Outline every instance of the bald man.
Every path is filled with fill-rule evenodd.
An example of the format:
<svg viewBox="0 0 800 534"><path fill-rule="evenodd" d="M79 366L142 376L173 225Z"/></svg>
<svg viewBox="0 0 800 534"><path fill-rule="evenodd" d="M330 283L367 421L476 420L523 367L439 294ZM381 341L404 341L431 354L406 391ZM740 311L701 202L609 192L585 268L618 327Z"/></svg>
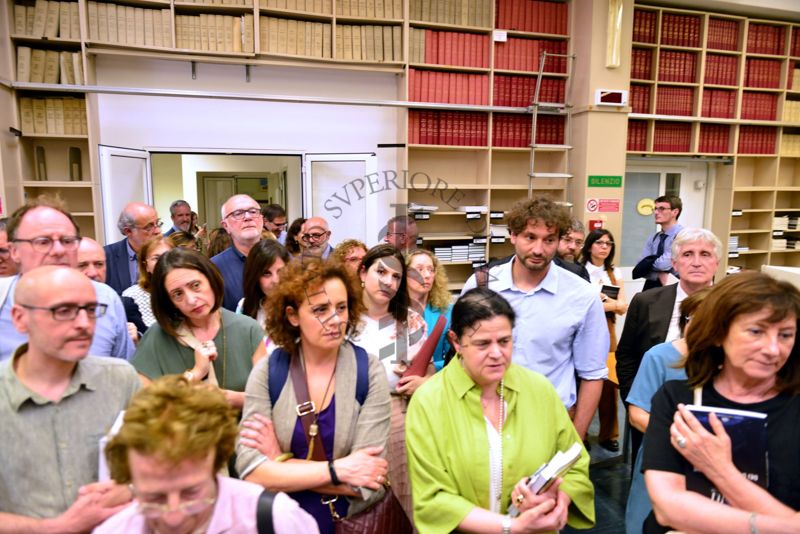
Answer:
<svg viewBox="0 0 800 534"><path fill-rule="evenodd" d="M138 266L137 255L145 241L161 233L162 223L153 207L140 202L133 202L125 206L120 215L117 224L119 231L125 236L122 240L105 246L107 265L107 283L120 295L126 289L138 281Z"/></svg>
<svg viewBox="0 0 800 534"><path fill-rule="evenodd" d="M333 249L329 242L331 235L327 221L321 217L310 217L303 225L301 230L299 243L302 248L302 256L312 256L327 259Z"/></svg>
<svg viewBox="0 0 800 534"><path fill-rule="evenodd" d="M105 251L101 245L93 239L87 237L83 237L78 248L78 260L77 269L89 278L97 282L102 283L106 283L106 256Z"/></svg>
<svg viewBox="0 0 800 534"><path fill-rule="evenodd" d="M221 208L221 225L231 237L232 243L229 248L211 258L212 263L216 265L221 272L224 282L224 290L223 307L231 311L235 311L239 301L243 298L243 277L245 260L252 247L261 240L261 234L263 227L263 219L260 206L253 198L247 195L239 194L229 198Z"/></svg>
<svg viewBox="0 0 800 534"><path fill-rule="evenodd" d="M7 218L2 218L0 221L0 277L14 276L18 271L18 267L11 259L8 237L7 234Z"/></svg>
<svg viewBox="0 0 800 534"><path fill-rule="evenodd" d="M0 529L0 533L35 532L87 532L121 508L132 498L126 487L109 482L98 483L99 438L105 434L140 386L135 370L124 360L88 356L97 321L106 311L106 306L98 302L92 282L77 270L59 265L47 265L27 271L18 280L12 314L13 326L29 340L17 349L12 357L0 364L0 427Z"/></svg>

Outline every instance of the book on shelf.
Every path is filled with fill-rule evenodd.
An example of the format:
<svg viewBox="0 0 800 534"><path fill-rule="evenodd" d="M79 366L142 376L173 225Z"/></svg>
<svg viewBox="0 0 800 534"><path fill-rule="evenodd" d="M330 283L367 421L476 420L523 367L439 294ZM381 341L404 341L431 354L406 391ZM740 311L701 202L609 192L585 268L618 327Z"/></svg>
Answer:
<svg viewBox="0 0 800 534"><path fill-rule="evenodd" d="M696 73L698 61L698 57L697 53L662 49L659 53L658 80L665 82L692 83L696 83Z"/></svg>
<svg viewBox="0 0 800 534"><path fill-rule="evenodd" d="M70 146L68 152L68 160L70 181L82 181L82 166L81 149L78 147Z"/></svg>
<svg viewBox="0 0 800 534"><path fill-rule="evenodd" d="M47 177L46 154L43 146L39 145L34 147L34 163L35 181L46 181Z"/></svg>
<svg viewBox="0 0 800 534"><path fill-rule="evenodd" d="M704 83L714 85L722 85L737 86L738 63L739 59L735 56L728 56L708 53L706 56L706 68L704 78Z"/></svg>
<svg viewBox="0 0 800 534"><path fill-rule="evenodd" d="M32 98L26 97L20 97L19 102L20 123L20 128L23 134L35 132L34 119L33 102Z"/></svg>
<svg viewBox="0 0 800 534"><path fill-rule="evenodd" d="M781 72L782 60L762 58L746 58L745 71L744 86L754 88L769 88L776 89L780 88Z"/></svg>
<svg viewBox="0 0 800 534"><path fill-rule="evenodd" d="M750 481L765 489L768 484L767 435L767 416L763 413L706 406L688 405L686 406L707 430L713 432L709 421L710 413L714 412L724 426L731 443L731 459L738 470ZM725 498L713 484L700 472L689 466L686 473L686 489L699 493L717 502L726 503Z"/></svg>
<svg viewBox="0 0 800 534"><path fill-rule="evenodd" d="M32 48L25 46L17 46L17 70L16 79L20 82L30 82L32 75L31 68L32 70Z"/></svg>
<svg viewBox="0 0 800 534"><path fill-rule="evenodd" d="M507 42L495 42L495 69L539 72L541 52L547 52L553 54L567 54L567 41L562 40L530 39L508 37ZM551 73L566 73L566 57L549 57L545 65L544 71Z"/></svg>
<svg viewBox="0 0 800 534"><path fill-rule="evenodd" d="M702 44L700 43L702 18L698 15L678 14L674 13L662 12L661 37L661 45L668 45L699 48Z"/></svg>
<svg viewBox="0 0 800 534"><path fill-rule="evenodd" d="M781 137L781 143L780 156L800 157L800 135L783 133Z"/></svg>
<svg viewBox="0 0 800 534"><path fill-rule="evenodd" d="M741 119L773 121L777 119L778 93L767 93L744 91L742 94L742 100Z"/></svg>
<svg viewBox="0 0 800 534"><path fill-rule="evenodd" d="M730 126L722 124L700 124L700 132L698 152L703 153L723 154L730 153Z"/></svg>
<svg viewBox="0 0 800 534"><path fill-rule="evenodd" d="M750 22L748 27L747 52L757 54L783 55L786 32L786 26L782 26Z"/></svg>
<svg viewBox="0 0 800 534"><path fill-rule="evenodd" d="M650 112L650 100L651 86L647 85L641 85L631 84L630 89L630 105L634 113L639 113L646 114Z"/></svg>
<svg viewBox="0 0 800 534"><path fill-rule="evenodd" d="M451 1L435 0L411 0L409 5L410 19L416 21L422 21L451 24L462 26L482 27L486 28L491 26L491 17L494 4L494 0L455 0ZM395 8L395 18L400 18L399 12Z"/></svg>
<svg viewBox="0 0 800 534"><path fill-rule="evenodd" d="M739 21L735 20L710 17L708 21L708 30L706 46L709 49L736 51L739 47Z"/></svg>
<svg viewBox="0 0 800 534"><path fill-rule="evenodd" d="M488 115L480 112L459 112L411 110L409 114L409 132L411 136L410 143L417 144L468 146L486 146L486 142L488 130Z"/></svg>
<svg viewBox="0 0 800 534"><path fill-rule="evenodd" d="M172 47L172 17L170 9L162 9L127 6L101 2L89 1L87 5L87 23L89 40L107 43L133 46L162 47ZM187 45L192 38L185 24L178 28L177 20L184 15L176 15L176 32L182 45L186 48L194 48Z"/></svg>
<svg viewBox="0 0 800 534"><path fill-rule="evenodd" d="M488 104L488 84L489 78L488 74L476 74L422 70L411 68L409 72L409 100L420 102L456 103L482 105Z"/></svg>
<svg viewBox="0 0 800 534"><path fill-rule="evenodd" d="M745 154L775 154L776 148L777 129L775 127L747 125L741 125L739 129L738 152Z"/></svg>
<svg viewBox="0 0 800 534"><path fill-rule="evenodd" d="M656 114L684 116L690 116L693 114L694 88L690 87L660 86L656 90Z"/></svg>
<svg viewBox="0 0 800 534"><path fill-rule="evenodd" d="M510 30L563 35L567 35L568 29L568 2L555 2L540 0L497 0L497 18L496 27Z"/></svg>
<svg viewBox="0 0 800 534"><path fill-rule="evenodd" d="M45 100L40 98L32 99L33 118L34 124L33 133L38 134L47 134L47 118Z"/></svg>
<svg viewBox="0 0 800 534"><path fill-rule="evenodd" d="M631 78L636 79L649 80L653 80L652 67L653 53L651 49L641 48L634 48L632 49L631 60Z"/></svg>
<svg viewBox="0 0 800 534"><path fill-rule="evenodd" d="M656 44L658 12L653 11L634 8L633 35L633 41L636 42Z"/></svg>
<svg viewBox="0 0 800 534"><path fill-rule="evenodd" d="M43 82L49 84L59 84L60 64L60 53L56 50L46 50L45 53Z"/></svg>
<svg viewBox="0 0 800 534"><path fill-rule="evenodd" d="M653 151L658 152L689 152L691 140L691 123L660 121L655 123L654 127L653 142Z"/></svg>

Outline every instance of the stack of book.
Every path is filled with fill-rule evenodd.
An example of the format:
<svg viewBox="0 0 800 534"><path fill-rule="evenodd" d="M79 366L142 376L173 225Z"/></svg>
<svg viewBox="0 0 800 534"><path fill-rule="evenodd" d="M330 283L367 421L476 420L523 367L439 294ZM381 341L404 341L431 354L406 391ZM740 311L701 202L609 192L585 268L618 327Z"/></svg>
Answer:
<svg viewBox="0 0 800 534"><path fill-rule="evenodd" d="M654 11L634 9L633 36L633 41L636 42L656 44L658 13Z"/></svg>
<svg viewBox="0 0 800 534"><path fill-rule="evenodd" d="M503 75L497 74L494 78L494 105L499 106L524 107L530 106L533 102L536 88L536 78L528 76ZM542 78L539 93L539 103L563 103L565 99L565 88L566 80L562 78Z"/></svg>
<svg viewBox="0 0 800 534"><path fill-rule="evenodd" d="M409 100L419 102L431 102L488 105L489 83L489 76L485 74L474 74L411 69L409 71Z"/></svg>
<svg viewBox="0 0 800 534"><path fill-rule="evenodd" d="M787 239L784 237L773 237L771 241L772 242L771 247L771 251L781 251L788 250L787 243Z"/></svg>
<svg viewBox="0 0 800 534"><path fill-rule="evenodd" d="M24 46L17 46L17 81L22 82L43 83L69 85L83 85L85 82L82 57L80 52L34 49Z"/></svg>
<svg viewBox="0 0 800 534"><path fill-rule="evenodd" d="M19 101L20 115L20 123L23 134L48 134L71 135L86 135L88 131L86 116L85 100L76 98L57 98L53 97L37 98L21 97Z"/></svg>
<svg viewBox="0 0 800 534"><path fill-rule="evenodd" d="M651 85L641 85L631 84L629 98L631 107L633 112L645 114L650 113L650 101Z"/></svg>
<svg viewBox="0 0 800 534"><path fill-rule="evenodd" d="M651 49L637 48L633 48L631 59L631 79L651 80L653 79L652 68L652 61L653 55Z"/></svg>
<svg viewBox="0 0 800 534"><path fill-rule="evenodd" d="M783 110L783 121L786 122L796 123L800 123L800 101L785 100ZM800 90L800 83L796 87ZM800 70L796 70L794 71L800 73Z"/></svg>
<svg viewBox="0 0 800 534"><path fill-rule="evenodd" d="M489 68L489 56L490 44L488 35L410 28L410 63L427 64L450 65L483 68Z"/></svg>
<svg viewBox="0 0 800 534"><path fill-rule="evenodd" d="M345 16L375 18L398 19L403 19L402 8L402 0L374 0L374 9L372 0L366 3L362 0L336 0L336 16ZM330 13L329 0L323 0L325 4L326 13ZM307 6L311 0L305 0ZM321 0L313 0L317 4ZM287 0L288 4L292 0Z"/></svg>
<svg viewBox="0 0 800 534"><path fill-rule="evenodd" d="M444 263L448 263L452 261L452 251L451 247L434 247L434 254L439 261Z"/></svg>
<svg viewBox="0 0 800 534"><path fill-rule="evenodd" d="M703 92L702 109L701 113L703 117L726 118L734 118L736 101L736 91L723 89L710 89L706 88Z"/></svg>
<svg viewBox="0 0 800 534"><path fill-rule="evenodd" d="M486 146L488 131L488 115L480 112L462 112L430 111L410 110L409 115L409 142L413 144L421 144L467 146Z"/></svg>
<svg viewBox="0 0 800 534"><path fill-rule="evenodd" d="M693 52L687 52L661 49L659 53L658 76L658 80L666 82L692 83L696 83L697 58L697 54Z"/></svg>
<svg viewBox="0 0 800 534"><path fill-rule="evenodd" d="M237 53L252 53L254 49L254 36L253 15L231 16L217 14L179 15L175 14L176 46L181 49ZM147 31L145 31L145 45L149 41ZM147 27L147 19L145 19L145 30Z"/></svg>
<svg viewBox="0 0 800 534"><path fill-rule="evenodd" d="M705 84L714 85L737 86L738 60L740 59L736 56L729 56L710 53L706 55L706 64L704 80Z"/></svg>
<svg viewBox="0 0 800 534"><path fill-rule="evenodd" d="M119 5L111 3L90 1L87 3L89 40L130 46L155 47L172 47L172 15L170 9L153 9ZM214 23L215 33L214 42L216 51L216 23Z"/></svg>
<svg viewBox="0 0 800 534"><path fill-rule="evenodd" d="M434 205L427 205L419 204L414 202L410 202L407 209L411 213L432 213L438 210L438 206Z"/></svg>
<svg viewBox="0 0 800 534"><path fill-rule="evenodd" d="M693 114L694 92L694 88L689 87L661 86L657 89L656 110L656 114L684 116L690 116Z"/></svg>
<svg viewBox="0 0 800 534"><path fill-rule="evenodd" d="M754 88L767 88L776 89L780 88L781 70L782 60L754 58L747 58L746 62L745 71L744 86Z"/></svg>
<svg viewBox="0 0 800 534"><path fill-rule="evenodd" d="M739 236L735 234L731 234L728 239L728 253L738 253L739 249Z"/></svg>
<svg viewBox="0 0 800 534"><path fill-rule="evenodd" d="M332 15L332 0L260 0L259 4L261 8L284 9L289 10ZM337 0L337 15L344 15L344 9L349 8L352 2L349 0ZM380 5L381 18L384 18L384 0L376 0L375 3ZM225 3L233 3L237 1L242 2L246 1L250 6L250 0L224 0ZM388 18L392 18L392 0L389 0L389 6L390 10ZM376 17L374 12L369 15L365 14L362 16ZM195 0L201 3L206 2L206 0ZM375 9L378 9L377 4Z"/></svg>
<svg viewBox="0 0 800 534"><path fill-rule="evenodd" d="M332 25L328 23L305 21L261 16L259 30L260 48L262 52L273 54L287 54L323 58L330 58L332 53L331 48Z"/></svg>
<svg viewBox="0 0 800 534"><path fill-rule="evenodd" d="M747 52L755 54L783 55L784 51L785 35L786 27L755 23L750 23L747 33Z"/></svg>
<svg viewBox="0 0 800 534"><path fill-rule="evenodd" d="M531 133L532 119L531 115L504 114L498 113L494 115L492 146L501 147L528 147L531 142ZM542 115L537 118L536 144L546 144L559 145L564 143L565 125L564 116Z"/></svg>
<svg viewBox="0 0 800 534"><path fill-rule="evenodd" d="M746 154L775 154L775 147L777 132L776 128L765 126L741 125L739 134L738 152Z"/></svg>
<svg viewBox="0 0 800 534"><path fill-rule="evenodd" d="M563 35L568 35L568 3L537 0L497 0L497 28L530 32Z"/></svg>
<svg viewBox="0 0 800 534"><path fill-rule="evenodd" d="M738 50L739 38L739 22L735 20L710 17L708 22L707 41L707 48L711 49L735 51Z"/></svg>
<svg viewBox="0 0 800 534"><path fill-rule="evenodd" d="M79 8L78 2L65 2L42 0L37 0L33 4L14 4L14 35L38 38L45 37L51 39L56 38L77 40L81 38L80 31Z"/></svg>
<svg viewBox="0 0 800 534"><path fill-rule="evenodd" d="M667 45L698 48L700 47L701 27L702 20L700 16L694 15L685 15L673 13L662 13L661 40L661 45Z"/></svg>
<svg viewBox="0 0 800 534"><path fill-rule="evenodd" d="M780 154L783 156L793 156L795 157L800 156L800 135L788 134L783 134L781 138L781 145Z"/></svg>
<svg viewBox="0 0 800 534"><path fill-rule="evenodd" d="M336 59L360 61L395 62L402 61L403 56L402 41L402 26L364 25L349 25L337 24L336 31Z"/></svg>
<svg viewBox="0 0 800 534"><path fill-rule="evenodd" d="M741 119L774 121L777 120L778 93L769 93L745 91L742 94L742 104Z"/></svg>
<svg viewBox="0 0 800 534"><path fill-rule="evenodd" d="M553 54L567 54L567 41L560 40L528 39L509 37L506 42L495 42L495 69L539 72L541 52L547 52ZM544 72L557 73L566 73L566 57L549 57L546 62Z"/></svg>
<svg viewBox="0 0 800 534"><path fill-rule="evenodd" d="M699 147L698 152L702 153L721 154L725 154L730 153L730 126L722 124L701 124L700 131Z"/></svg>
<svg viewBox="0 0 800 534"><path fill-rule="evenodd" d="M654 127L653 151L658 152L689 152L691 140L691 124L689 123L657 121Z"/></svg>
<svg viewBox="0 0 800 534"><path fill-rule="evenodd" d="M789 229L789 215L784 215L782 216L773 216L772 230L782 230L784 231Z"/></svg>
<svg viewBox="0 0 800 534"><path fill-rule="evenodd" d="M410 20L415 21L423 21L450 24L461 26L469 26L486 28L491 27L492 17L492 10L494 6L494 0L459 0L455 1L433 0L411 0L409 6ZM352 4L357 0L349 0ZM400 15L395 18L402 18Z"/></svg>
<svg viewBox="0 0 800 534"><path fill-rule="evenodd" d="M628 151L637 152L642 152L646 151L647 145L647 121L631 120L628 123L627 148Z"/></svg>

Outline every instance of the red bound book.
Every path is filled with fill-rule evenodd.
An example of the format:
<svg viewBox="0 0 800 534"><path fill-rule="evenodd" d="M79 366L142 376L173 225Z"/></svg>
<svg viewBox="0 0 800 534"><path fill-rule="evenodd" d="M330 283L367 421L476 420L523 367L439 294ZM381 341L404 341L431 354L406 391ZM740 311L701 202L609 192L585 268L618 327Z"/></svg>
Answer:
<svg viewBox="0 0 800 534"><path fill-rule="evenodd" d="M482 85L486 82L488 82L488 77L485 78L479 75L470 75L468 80L465 80L461 90L469 93L469 97L476 105L486 105L489 103L485 101L483 99L484 92Z"/></svg>
<svg viewBox="0 0 800 534"><path fill-rule="evenodd" d="M477 49L475 43L477 35L473 34L464 34L464 65L472 67L479 67L476 55Z"/></svg>
<svg viewBox="0 0 800 534"><path fill-rule="evenodd" d="M430 127L429 123L428 112L416 111L412 111L419 119L419 135L418 142L421 144L429 144L430 134Z"/></svg>
<svg viewBox="0 0 800 534"><path fill-rule="evenodd" d="M408 144L419 144L419 125L416 113L412 110L410 110L408 116Z"/></svg>
<svg viewBox="0 0 800 534"><path fill-rule="evenodd" d="M481 92L481 96L480 101L482 105L489 105L489 75L476 75L479 81L479 85Z"/></svg>
<svg viewBox="0 0 800 534"><path fill-rule="evenodd" d="M480 146L485 143L481 143L481 131L480 114L471 113L469 116L470 126L470 134L468 138L468 144L471 146Z"/></svg>
<svg viewBox="0 0 800 534"><path fill-rule="evenodd" d="M492 105L497 106L504 106L502 93L503 79L500 75L495 75L493 83L493 90Z"/></svg>
<svg viewBox="0 0 800 534"><path fill-rule="evenodd" d="M490 44L488 36L477 36L475 39L477 50L478 48L477 56L480 60L480 67L487 68L489 67L490 61L489 55L490 53Z"/></svg>
<svg viewBox="0 0 800 534"><path fill-rule="evenodd" d="M447 73L446 75L448 92L447 97L447 103L467 103L461 99L463 96L460 90L460 84L463 74L455 73Z"/></svg>
<svg viewBox="0 0 800 534"><path fill-rule="evenodd" d="M454 34L451 32L443 32L439 34L444 41L444 49L443 64L450 65L455 64L453 58L453 42Z"/></svg>
<svg viewBox="0 0 800 534"><path fill-rule="evenodd" d="M557 32L556 25L555 4L549 2L545 2L544 5L545 6L544 13L544 21L545 29L546 33L551 34L556 34Z"/></svg>
<svg viewBox="0 0 800 534"><path fill-rule="evenodd" d="M409 69L409 77L408 81L409 93L408 99L411 101L419 101L419 94L420 80L418 75L415 69Z"/></svg>
<svg viewBox="0 0 800 534"><path fill-rule="evenodd" d="M448 145L455 145L455 140L453 132L453 112L448 111L441 114L440 138L439 144Z"/></svg>
<svg viewBox="0 0 800 534"><path fill-rule="evenodd" d="M465 126L464 121L464 117L463 113L454 112L453 123L453 145L465 145L465 134L464 130Z"/></svg>

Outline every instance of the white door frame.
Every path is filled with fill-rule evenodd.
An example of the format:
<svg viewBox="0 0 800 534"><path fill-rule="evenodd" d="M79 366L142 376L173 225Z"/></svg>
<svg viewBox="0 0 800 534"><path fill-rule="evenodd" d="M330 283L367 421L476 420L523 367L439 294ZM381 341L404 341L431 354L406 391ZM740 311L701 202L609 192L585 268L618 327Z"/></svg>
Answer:
<svg viewBox="0 0 800 534"><path fill-rule="evenodd" d="M102 145L98 145L100 168L101 195L103 215L103 225L106 242L113 240L111 236L115 236L119 233L116 224L119 214L112 206L112 199L115 195L112 172L112 158L118 157L142 160L144 165L143 187L144 197L141 201L147 204L153 205L153 197L150 158L150 153L146 150Z"/></svg>

